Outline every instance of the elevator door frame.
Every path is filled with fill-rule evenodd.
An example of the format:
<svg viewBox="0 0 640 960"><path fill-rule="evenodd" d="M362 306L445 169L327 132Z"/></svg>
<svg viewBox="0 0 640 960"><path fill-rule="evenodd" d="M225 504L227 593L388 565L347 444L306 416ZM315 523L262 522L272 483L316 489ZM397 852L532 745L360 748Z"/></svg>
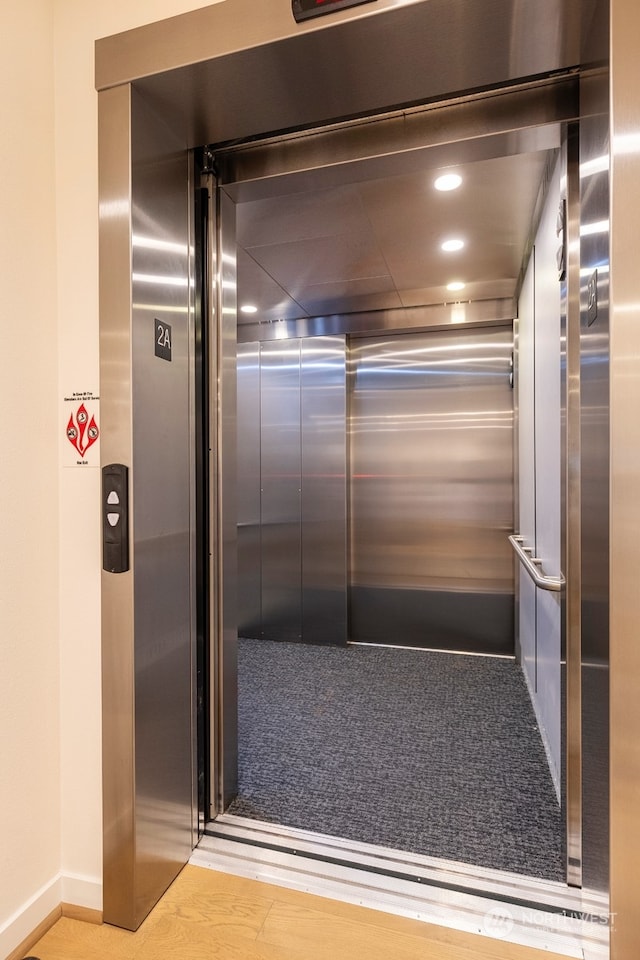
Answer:
<svg viewBox="0 0 640 960"><path fill-rule="evenodd" d="M348 152L354 143L350 163L369 162L375 155L376 145L380 145L380 160L377 169L390 172L393 162L389 149L389 137L401 135L394 127L396 118L385 116L379 119L369 117L364 157L359 154L361 147L357 124L342 124L328 131L323 128L306 133L303 148L305 157L304 172L301 176L295 165L299 162L301 148L295 138L275 138L266 142L258 141L246 149L234 147L214 155L214 164L221 173L216 184L218 195L224 198L227 229L232 229L235 216L232 211L233 199L253 198L256 190L261 195L265 188L261 178L263 169L268 171L268 195L278 194L278 180L283 184L285 192L296 192L307 179L311 171L321 169L323 153L328 147L327 136L336 148L335 137L340 138L342 152ZM565 715L561 719L564 754L570 760L566 766L564 804L567 789L573 798L565 807L565 822L570 861L567 866L567 876L573 885L580 886L581 835L580 775L579 682L579 649L573 641L572 659L578 658L578 668L568 672L567 680L571 685L571 701L567 700ZM455 304L422 308L403 312L401 333L414 329L426 331L452 325ZM350 334L352 322L358 337L368 334L387 336L393 333L394 310L351 316L347 315L344 324L335 328ZM495 311L493 320L487 320L482 310L484 303L468 303L467 326L491 326L503 323L506 317L513 318L515 313L500 313L514 308L512 301L493 301L488 308ZM228 772L234 767L237 748L237 729L233 740L218 736L216 740L219 752L214 767L219 771L224 767ZM231 797L223 777L211 785L211 798L217 798L210 811L213 817L223 813ZM571 322L569 327L569 309L563 311L563 334L569 330L573 333L573 365L569 368L575 381L575 354L576 329L579 336L579 317L574 296L572 303ZM570 191L571 209L575 221L578 175L576 163L565 163L567 173L565 190ZM227 286L219 285L221 299L218 314L223 324L227 324L229 294L224 291L235 287L236 277L228 273ZM287 337L303 336L314 332L313 321L283 322ZM235 713L235 698L232 707L223 700L212 717L213 728L217 722L224 730L226 714ZM219 671L215 682L220 690L220 676L224 675L224 661L228 654L218 640ZM579 596L579 579L574 573L571 584L572 612L575 616L575 601ZM536 207L531 237L532 245L544 202L544 192ZM579 267L574 251L569 275L573 286L580 281L576 272ZM228 549L226 538L219 542L217 549L221 568L225 565L223 554ZM235 688L237 667L233 653L233 681L224 685L228 695ZM564 125L560 145L562 154L566 157L566 140L570 125ZM476 141L469 145L464 139L459 145L482 152L482 145ZM515 120L508 105L511 94L507 91L505 95L505 111ZM565 472L569 464L575 469L576 459L563 458ZM457 110L459 105L446 104L441 107L445 116L450 109ZM230 330L225 326L227 332L221 340L229 348ZM575 554L575 539L563 533L563 538L572 545ZM223 244L219 236L218 246L230 250L233 245L227 241ZM570 424L573 431L576 427L575 406ZM225 359L217 362L227 369L229 358L225 353ZM225 394L225 380L218 381L221 394ZM577 140L577 125L573 125L574 151ZM476 101L470 109L484 109L484 105ZM376 140L374 129L379 123L380 139ZM566 625L563 618L562 625L564 650ZM293 163L289 164L287 148L291 148ZM227 269L231 269L229 253L226 254ZM541 133L529 130L534 140ZM517 463L517 450L514 446L514 464ZM575 497L576 481L574 477L572 491ZM567 730L571 730L570 743L566 738ZM519 93L512 103L515 111ZM432 149L439 150L439 145L431 145ZM520 118L527 125L526 115ZM224 232L225 228L221 220L220 229ZM422 144L428 153L430 146ZM516 584L520 570L516 569ZM419 130L420 119L418 115L417 124ZM233 752L233 762L228 760ZM231 782L227 773L227 784Z"/></svg>
<svg viewBox="0 0 640 960"><path fill-rule="evenodd" d="M123 48L118 37L101 41L97 63L100 123L101 207L101 327L104 347L103 364L103 459L130 461L132 439L127 418L131 416L131 368L127 350L131 304L130 224L133 202L130 175L131 115L128 105L134 87L168 125L182 124L170 103L154 102L156 78L165 78L170 88L179 78L170 76L171 68L186 66L175 63L172 44L158 43L167 30L186 28L193 41L203 36L201 18L223 17L224 31L208 49L211 64L224 53L239 49L233 26L239 10L222 5L178 18L179 24L156 25L160 31L143 28L138 39L147 45L143 67L138 43ZM118 650L130 663L134 612L130 576L116 583L110 575L103 575L105 720L104 731L107 759L105 770L105 813L114 817L113 823L128 825L136 810L129 780L120 778L119 769L132 758L134 723L126 703L133 690L120 687L121 673ZM401 18L404 22L431 4L419 3L399 8L383 0L373 13L337 13L332 31L311 25L301 37L278 22L271 26L265 14L253 38L270 55L269 45L283 35L290 43L323 42L332 32L354 46L353 39L361 30L374 44L374 35L369 32L380 27L383 18ZM470 65L467 90L488 82L477 63ZM122 893L122 901L137 901L135 870ZM158 890L137 903L136 917L147 911L162 890ZM123 710L124 729L114 728L114 711ZM202 135L193 143L194 130L185 135L185 148L202 142ZM557 104L555 121L571 119ZM123 375L117 385L111 377L116 368ZM497 79L504 81L501 64L496 65ZM574 50L569 64L579 62L580 54ZM200 53L190 61L205 60L200 42ZM386 20L381 36L387 38L389 24ZM378 96L379 85L373 85L371 96ZM112 750L118 742L122 748L120 755ZM221 518L226 523L230 514L223 510ZM195 54L194 42L185 46ZM447 88L435 92L441 99ZM113 338L115 332L122 339L115 344ZM105 873L105 891L111 882ZM232 603L226 607L232 620ZM106 911L104 918L116 923ZM111 189L104 188L108 179Z"/></svg>

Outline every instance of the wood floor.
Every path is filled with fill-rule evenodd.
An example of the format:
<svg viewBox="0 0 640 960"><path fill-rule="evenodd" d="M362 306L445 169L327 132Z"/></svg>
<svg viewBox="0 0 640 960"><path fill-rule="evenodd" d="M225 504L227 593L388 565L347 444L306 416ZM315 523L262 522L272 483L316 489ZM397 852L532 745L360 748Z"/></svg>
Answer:
<svg viewBox="0 0 640 960"><path fill-rule="evenodd" d="M561 960L557 955L413 921L359 907L188 865L136 934L105 925L94 925L63 916L29 952L41 960L213 960L398 960Z"/></svg>

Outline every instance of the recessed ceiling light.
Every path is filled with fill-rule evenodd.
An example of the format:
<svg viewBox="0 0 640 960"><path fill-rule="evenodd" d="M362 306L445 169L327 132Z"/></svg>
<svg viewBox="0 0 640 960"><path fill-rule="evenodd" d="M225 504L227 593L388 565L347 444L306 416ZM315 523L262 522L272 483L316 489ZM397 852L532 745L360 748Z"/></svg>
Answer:
<svg viewBox="0 0 640 960"><path fill-rule="evenodd" d="M454 281L447 284L447 290L454 292L463 290L465 287L465 283L460 281Z"/></svg>
<svg viewBox="0 0 640 960"><path fill-rule="evenodd" d="M449 191L457 189L462 184L462 179L460 175L453 173L440 175L434 182L434 187L440 191Z"/></svg>
<svg viewBox="0 0 640 960"><path fill-rule="evenodd" d="M445 252L455 252L463 249L465 245L465 241L461 239L457 238L453 238L445 240L441 244L441 249Z"/></svg>
<svg viewBox="0 0 640 960"><path fill-rule="evenodd" d="M247 314L254 314L258 312L257 306L249 304L245 304L240 307L241 312Z"/></svg>

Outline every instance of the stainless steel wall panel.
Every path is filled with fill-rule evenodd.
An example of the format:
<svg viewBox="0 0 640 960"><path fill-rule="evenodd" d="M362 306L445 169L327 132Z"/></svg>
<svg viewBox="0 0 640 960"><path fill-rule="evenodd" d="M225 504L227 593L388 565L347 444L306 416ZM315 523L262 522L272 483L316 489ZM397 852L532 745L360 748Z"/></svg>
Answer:
<svg viewBox="0 0 640 960"><path fill-rule="evenodd" d="M638 225L640 218L640 150L640 121L638 105L638 37L640 33L640 6L620 0L611 0L611 135L610 258L611 262L610 391L611 456L610 469L610 649L611 683L610 717L611 771L611 909L615 918L611 944L611 960L625 960L636 955L640 938L640 915L638 910L637 873L640 860L640 832L638 828L638 798L640 794L640 645L637 638L640 619L640 591L638 587L638 546L640 538L640 360L640 299L638 295ZM598 350L597 355L605 362L605 354Z"/></svg>
<svg viewBox="0 0 640 960"><path fill-rule="evenodd" d="M215 269L211 271L217 286L216 310L213 321L215 332L211 365L216 372L218 385L217 396L212 396L211 422L215 424L215 452L211 475L216 477L213 493L215 503L216 521L215 541L211 548L215 556L213 588L217 613L215 624L213 678L217 695L217 710L212 711L213 739L217 746L217 803L212 815L222 809L235 797L237 790L237 501L236 493L237 483L237 270L235 232L235 205L220 191L216 191L217 207L216 225L218 230Z"/></svg>
<svg viewBox="0 0 640 960"><path fill-rule="evenodd" d="M192 326L190 284L193 269L190 240L189 155L170 139L163 125L136 93L124 89L101 94L101 312L103 408L103 462L118 460L130 464L130 573L103 575L104 815L105 819L104 916L108 922L135 930L189 857L195 830L193 751L192 543L190 538L192 426L191 359ZM172 362L155 356L155 316L171 326ZM114 163L114 147L126 145L127 164Z"/></svg>
<svg viewBox="0 0 640 960"><path fill-rule="evenodd" d="M518 613L519 617L520 661L532 701L535 702L537 690L537 588L527 573L516 558L519 595Z"/></svg>
<svg viewBox="0 0 640 960"><path fill-rule="evenodd" d="M543 559L545 572L552 577L561 575L561 526L560 505L561 501L560 398L561 376L560 364L561 332L561 294L556 257L558 242L556 227L561 191L562 158L558 158L548 188L547 199L536 238L534 291L535 313L535 390L536 404L535 427L536 478L535 485L536 539L536 555Z"/></svg>
<svg viewBox="0 0 640 960"><path fill-rule="evenodd" d="M346 401L346 346L344 337L319 337L301 341L301 415L302 471L301 522L302 594L302 637L305 642L343 644L347 638L347 499L346 457L347 439Z"/></svg>
<svg viewBox="0 0 640 960"><path fill-rule="evenodd" d="M260 407L260 347L258 343L237 344L237 425L238 432L237 463L238 553L238 633L244 637L259 637L261 633L261 484Z"/></svg>
<svg viewBox="0 0 640 960"><path fill-rule="evenodd" d="M191 295L192 261L188 156L138 94L125 89L101 95L101 312L103 405L103 458L130 463L131 572L124 574L103 574L105 751L104 756L105 807L104 917L110 923L135 929L187 860L192 848L197 815L194 809L192 580L193 556L190 524L192 505L192 302ZM172 361L155 356L155 317L171 327ZM115 145L126 153L127 162L117 165Z"/></svg>
<svg viewBox="0 0 640 960"><path fill-rule="evenodd" d="M194 842L192 812L194 772L192 767L193 723L193 651L190 517L192 441L190 360L192 338L189 155L170 140L161 120L135 92L132 100L133 292L132 362L133 370L133 458L132 481L135 506L133 529L135 548L134 582L135 620L136 891L139 922L189 858ZM171 362L155 356L155 317L171 328Z"/></svg>
<svg viewBox="0 0 640 960"><path fill-rule="evenodd" d="M499 652L513 651L513 566L507 538L513 523L512 396L508 381L513 331L509 328L433 332L380 339L365 339L352 342L351 445L351 639Z"/></svg>
<svg viewBox="0 0 640 960"><path fill-rule="evenodd" d="M267 639L300 640L302 631L301 549L301 455L300 340L265 343L261 345L261 454L262 476L261 527L262 605L262 634Z"/></svg>
<svg viewBox="0 0 640 960"><path fill-rule="evenodd" d="M468 327L493 326L498 322L511 323L516 313L516 302L511 298L495 300L483 300L387 310L303 318L296 320L279 320L273 323L243 321L238 328L238 341L243 342L304 338L331 335L349 335L353 337L369 337L446 327L458 329L463 325Z"/></svg>
<svg viewBox="0 0 640 960"><path fill-rule="evenodd" d="M561 306L556 253L558 243L556 227L560 194L560 181L565 165L559 158L548 187L547 199L538 230L535 249L535 469L535 512L536 520L535 555L542 559L545 574L559 577L562 573L561 542L561 398L561 341L560 336ZM546 739L552 775L559 797L561 778L561 598L559 594L538 589L537 593L536 644L537 663L536 684L539 715Z"/></svg>
<svg viewBox="0 0 640 960"><path fill-rule="evenodd" d="M543 187L544 200L531 254L523 281L518 308L518 352L517 381L519 429L518 454L519 513L517 525L524 542L543 563L544 573L555 578L562 574L561 547L561 295L556 256L558 244L556 230L564 160L558 157ZM548 756L550 771L560 800L562 775L562 709L561 705L562 607L560 594L536 588L520 570L519 643L521 661Z"/></svg>
<svg viewBox="0 0 640 960"><path fill-rule="evenodd" d="M562 550L565 580L563 636L565 716L564 731L564 767L567 855L567 883L580 887L583 883L582 764L582 613L581 609L582 573L581 517L580 342L580 204L579 129L572 124L567 131L565 150L566 158L566 193L567 245L567 270L562 292L561 335L561 430L562 436L561 453L563 482L562 497Z"/></svg>
<svg viewBox="0 0 640 960"><path fill-rule="evenodd" d="M582 590L581 605L582 636L583 838L583 882L591 889L607 892L609 883L609 745L609 439L609 402L610 380L609 355L609 229L581 236L580 249L580 356L581 532L582 540L581 563ZM580 179L580 221L583 229L590 224L609 225L609 126L607 92L607 74L602 77L599 115L582 122L580 133L580 165L583 171L601 167ZM588 283L596 274L597 306L595 319L590 322L588 307Z"/></svg>
<svg viewBox="0 0 640 960"><path fill-rule="evenodd" d="M516 526L528 547L534 545L536 536L535 433L535 247L524 280L518 304L518 355L516 387L518 394L518 440L519 514ZM531 692L534 696L537 688L536 667L536 612L535 589L525 572L521 570L519 574L520 585L519 636L521 662Z"/></svg>
<svg viewBox="0 0 640 960"><path fill-rule="evenodd" d="M125 86L99 94L98 100L100 217L99 226L100 254L99 285L100 329L101 463L119 462L130 465L132 460L131 277L131 182L130 155L131 119L130 87ZM134 580L131 571L117 575L102 571L102 677L103 859L103 911L106 922L132 927L136 925L135 894L135 760L133 747L135 726L134 702ZM135 545L130 534L130 562L135 563ZM130 494L130 518L136 503Z"/></svg>
<svg viewBox="0 0 640 960"><path fill-rule="evenodd" d="M292 135L215 150L221 182L238 203L286 194L292 206L298 203L306 190L331 189L335 185L416 173L431 168L459 165L468 162L560 147L560 123L578 117L578 82L576 76L566 75L487 93L385 113L372 124L370 117L359 122L346 121L306 132L304 138ZM399 141L403 143L402 155L397 154ZM326 156L331 156L333 163L326 165Z"/></svg>
<svg viewBox="0 0 640 960"><path fill-rule="evenodd" d="M537 10L516 0L484 0L470 6L462 0L430 0L398 5L392 0L378 0L379 5L334 12L331 17L296 25L287 6L268 0L258 9L247 0L233 0L98 41L96 49L96 84L99 89L140 78L150 96L163 103L168 116L191 138L190 145L230 141L264 132L288 129L411 103L433 101L463 90L486 89L518 79L568 69L580 63L580 42L592 23L595 9L605 6L604 0L584 0L580 5L564 2L552 5L551 14L541 18ZM304 96L296 96L301 64L320 64L322 83L306 85ZM595 61L606 58L606 37L599 33L590 55ZM450 56L452 35L466 56ZM223 99L215 94L224 89Z"/></svg>

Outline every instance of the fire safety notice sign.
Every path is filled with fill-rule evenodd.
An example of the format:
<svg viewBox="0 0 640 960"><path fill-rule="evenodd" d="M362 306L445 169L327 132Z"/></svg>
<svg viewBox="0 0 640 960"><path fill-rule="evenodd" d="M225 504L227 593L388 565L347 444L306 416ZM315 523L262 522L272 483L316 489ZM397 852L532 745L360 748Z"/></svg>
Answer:
<svg viewBox="0 0 640 960"><path fill-rule="evenodd" d="M63 454L62 465L79 467L100 466L99 444L100 435L99 420L99 393L88 390L66 392L63 396L62 405L61 437Z"/></svg>

